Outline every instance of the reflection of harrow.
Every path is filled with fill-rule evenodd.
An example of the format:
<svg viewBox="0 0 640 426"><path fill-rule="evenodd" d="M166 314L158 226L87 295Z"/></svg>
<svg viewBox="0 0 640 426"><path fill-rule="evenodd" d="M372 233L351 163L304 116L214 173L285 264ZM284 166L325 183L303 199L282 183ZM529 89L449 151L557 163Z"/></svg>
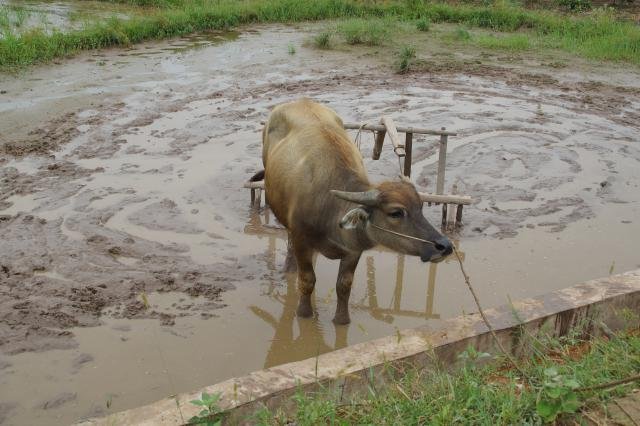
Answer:
<svg viewBox="0 0 640 426"><path fill-rule="evenodd" d="M397 127L390 117L383 116L379 124L369 124L365 123L359 124L348 123L344 124L345 129L358 130L356 138L357 144L361 139L359 134L363 131L370 131L375 134L372 158L377 161L380 157L385 137L388 133L395 154L398 158L401 168L400 173L407 177L411 176L413 134L435 135L440 137L438 147L438 166L435 193L419 193L423 202L437 205L442 204L442 226L451 227L462 223L462 211L463 205L470 205L473 201L471 197L457 194L457 188L454 183L450 194L444 194L446 161L448 136L456 136L456 133L448 132L444 127L440 130L432 130L408 127ZM264 188L264 182L247 182L243 187L251 189L251 206L260 206L262 192ZM401 141L399 133L405 133L405 141Z"/></svg>
<svg viewBox="0 0 640 426"><path fill-rule="evenodd" d="M390 308L379 307L376 289L374 258L370 256L366 257L367 273L367 294L360 302L351 304L355 309L367 311L374 319L392 323L394 316L414 317L429 319L439 319L440 315L433 312L436 277L438 264L430 263L427 282L425 311L418 311L402 309L401 304L404 277L405 261L405 256L398 254L397 258L396 281ZM257 210L253 212L250 223L245 226L244 233L268 238L268 246L266 260L268 268L272 271L276 270L276 246L277 240L287 241L287 233L286 229L273 226L269 224L269 209L264 208L264 224ZM287 274L287 292L285 297L275 291L275 282L270 288L268 293L269 297L283 305L285 310L291 310L291 315L295 316L295 308L297 299L295 274ZM259 308L251 308L257 316ZM459 251L460 254L464 260L464 253ZM389 251L384 248L380 248L381 251ZM286 258L290 259L289 250ZM368 303L364 302L368 298Z"/></svg>

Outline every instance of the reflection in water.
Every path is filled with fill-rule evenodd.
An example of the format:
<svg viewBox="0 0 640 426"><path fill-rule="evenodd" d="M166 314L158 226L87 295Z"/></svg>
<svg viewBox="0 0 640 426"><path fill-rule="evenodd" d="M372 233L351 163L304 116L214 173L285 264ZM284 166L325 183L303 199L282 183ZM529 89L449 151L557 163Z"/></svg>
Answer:
<svg viewBox="0 0 640 426"><path fill-rule="evenodd" d="M296 316L296 309L298 298L296 282L296 273L285 273L286 279L286 291L284 295L276 291L272 291L268 296L282 304L283 308L278 320L271 314L257 306L250 306L250 310L274 329L274 336L271 340L271 344L267 352L264 365L265 368L281 364L283 359L302 359L347 346L347 333L348 327L342 326L335 326L335 341L333 347L326 343L323 329L319 321L312 319L300 318ZM299 331L297 337L294 337L294 324L297 325ZM315 305L315 292L311 302Z"/></svg>
<svg viewBox="0 0 640 426"><path fill-rule="evenodd" d="M335 332L335 339L332 346L326 342L326 331L322 323L316 318L312 319L298 318L295 313L298 301L297 282L297 274L288 268L288 272L279 271L276 265L276 240L287 240L287 231L277 224L271 223L269 209L264 207L262 217L259 211L254 211L244 230L246 234L254 235L261 239L266 237L268 242L265 258L266 266L269 272L267 279L269 283L266 296L282 305L282 310L279 317L256 305L250 305L250 311L273 328L274 334L264 362L265 369L280 364L284 360L300 360L347 346L349 325L332 325ZM402 309L402 300L405 270L405 255L397 254L397 259L394 289L389 307L380 306L376 288L376 268L373 255L364 257L366 268L366 294L359 300L352 300L350 306L354 309L367 312L373 319L391 324L396 316L432 319L439 319L440 315L434 312L435 287L438 264L430 263L428 277L425 290L425 310ZM291 250L287 250L286 270L294 261ZM283 295L280 288L283 277L286 281L286 289ZM312 304L316 306L317 289L312 296ZM298 329L297 338L295 331L296 325ZM459 241L453 241L458 247ZM314 258L314 269L317 259Z"/></svg>

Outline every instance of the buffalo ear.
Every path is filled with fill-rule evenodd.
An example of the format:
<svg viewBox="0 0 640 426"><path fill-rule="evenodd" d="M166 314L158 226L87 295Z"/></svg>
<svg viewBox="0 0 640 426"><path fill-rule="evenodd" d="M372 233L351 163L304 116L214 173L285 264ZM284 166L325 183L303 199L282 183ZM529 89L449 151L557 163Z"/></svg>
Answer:
<svg viewBox="0 0 640 426"><path fill-rule="evenodd" d="M364 226L369 219L369 214L363 207L360 207L349 210L342 218L339 223L340 228L349 229L349 230Z"/></svg>

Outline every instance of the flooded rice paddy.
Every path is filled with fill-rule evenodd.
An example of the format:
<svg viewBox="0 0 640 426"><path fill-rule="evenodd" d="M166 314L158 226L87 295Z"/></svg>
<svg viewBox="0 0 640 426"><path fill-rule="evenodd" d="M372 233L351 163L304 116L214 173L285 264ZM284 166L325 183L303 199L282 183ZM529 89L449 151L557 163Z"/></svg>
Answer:
<svg viewBox="0 0 640 426"><path fill-rule="evenodd" d="M316 257L315 318L296 318L296 277L283 273L287 236L267 209L252 210L243 184L261 165L260 123L274 105L306 95L337 110L346 122L375 122L385 113L401 124L458 131L450 140L446 182L478 200L464 211L465 226L454 235L483 304L487 307L573 285L583 280L640 267L638 237L640 229L640 95L638 75L623 69L543 70L528 63L527 70L494 66L398 76L363 52L317 51L302 46L309 34L287 27L263 27L238 34L214 34L83 55L54 67L40 67L20 77L0 77L0 234L0 424L67 424L83 418L119 411L258 369L300 359L416 326L438 327L439 320L475 311L455 260L433 265L383 250L365 252L356 272L351 300L351 325L334 326L336 262ZM414 179L422 190L434 191L437 139L418 136L414 141ZM379 161L371 161L372 136L364 133L361 150L373 180L396 178L399 164L387 144ZM441 210L425 206L426 217L438 224ZM296 55L287 54L289 43L298 47Z"/></svg>

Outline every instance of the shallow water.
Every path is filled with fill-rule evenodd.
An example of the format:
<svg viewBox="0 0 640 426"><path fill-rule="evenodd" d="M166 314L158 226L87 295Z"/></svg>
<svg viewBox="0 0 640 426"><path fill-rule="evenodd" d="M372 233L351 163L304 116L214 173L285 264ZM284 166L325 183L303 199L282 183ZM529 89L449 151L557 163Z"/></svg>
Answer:
<svg viewBox="0 0 640 426"><path fill-rule="evenodd" d="M640 267L638 255L640 127L619 121L639 111L639 100L629 95L593 90L615 108L609 114L571 98L560 84L509 84L497 77L394 75L364 56L356 58L338 51L320 53L302 47L306 34L284 27L260 27L259 32L215 36L235 39L227 43L210 45L200 39L198 49L172 50L192 45L190 38L86 55L57 67L37 69L21 80L6 78L0 82L12 97L0 100L6 121L0 122L0 132L27 126L28 118L51 119L72 106L83 110L55 126L73 130L72 141L55 152L55 160L45 156L6 160L0 170L13 178L1 215L11 215L0 254L22 268L24 284L64 292L57 305L40 299L36 290L26 295L32 310L62 311L78 322L71 335L3 345L0 374L0 399L6 424L65 424L81 418L121 410L258 369L309 357L339 347L395 333L397 329L427 325L436 327L441 319L476 311L454 259L435 265L379 249L365 253L357 269L350 303L352 322L349 326L333 326L337 262L316 257L315 318L297 319L295 277L283 273L287 237L268 210L252 211L243 183L260 167L260 123L274 104L307 95L334 107L346 121L374 121L386 113L402 124L459 131L450 141L446 188L456 183L460 191L479 200L464 210L465 227L456 236L466 267L485 307L539 294L614 272ZM436 156L434 138L415 138L413 177L423 190L433 191ZM70 282L78 286L104 283L110 292L99 318L72 306L76 301ZM395 177L398 165L387 145L379 162L370 160L371 136L365 134L361 149L373 180ZM233 285L216 297L190 296L181 276L197 272L207 286ZM126 317L127 307L146 299L148 307ZM424 207L429 220L438 224L440 208ZM10 310L15 302L4 296L0 310ZM287 55L289 43L298 47L296 55ZM41 226L24 214L47 220ZM49 131L41 137L56 139L60 134ZM583 90L568 83L571 94ZM27 350L9 356L9 348Z"/></svg>

